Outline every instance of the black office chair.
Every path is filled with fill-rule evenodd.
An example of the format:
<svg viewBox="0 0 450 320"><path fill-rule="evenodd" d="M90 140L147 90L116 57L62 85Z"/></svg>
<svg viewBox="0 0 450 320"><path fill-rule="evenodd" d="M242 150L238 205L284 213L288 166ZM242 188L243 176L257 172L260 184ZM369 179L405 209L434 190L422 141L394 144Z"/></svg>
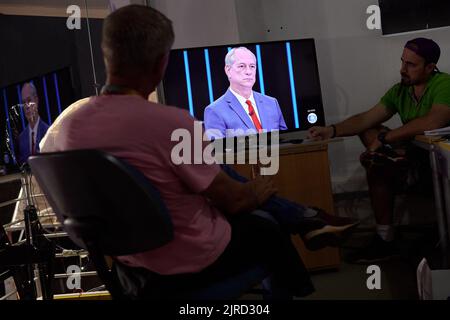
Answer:
<svg viewBox="0 0 450 320"><path fill-rule="evenodd" d="M169 214L156 189L143 174L123 161L109 154L96 150L76 150L36 155L28 158L32 172L48 199L49 203L71 239L80 247L87 249L99 276L114 299L165 298L212 299L216 300L237 298L259 283L270 274L263 266L256 266L240 273L201 288L173 288L172 292L164 290L166 296L136 296L136 290L130 291L130 284L137 280L136 287L140 287L143 273L145 279L155 279L144 285L149 286L155 285L163 289L165 277L140 268L129 268L115 260L112 270L108 267L104 256L116 256L133 254L157 248L171 241L173 237L172 223ZM158 287L151 292L159 292Z"/></svg>

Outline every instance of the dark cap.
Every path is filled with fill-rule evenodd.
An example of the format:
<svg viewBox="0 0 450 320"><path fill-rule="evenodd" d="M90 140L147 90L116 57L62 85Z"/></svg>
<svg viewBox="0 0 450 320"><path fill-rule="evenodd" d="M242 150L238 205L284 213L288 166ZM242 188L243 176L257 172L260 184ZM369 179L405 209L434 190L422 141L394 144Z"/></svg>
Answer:
<svg viewBox="0 0 450 320"><path fill-rule="evenodd" d="M412 40L411 40L406 43L405 48L407 48L414 52L418 55L424 58L426 64L433 63L437 64L438 60L439 60L441 51L439 45L431 39L423 38L417 38Z"/></svg>

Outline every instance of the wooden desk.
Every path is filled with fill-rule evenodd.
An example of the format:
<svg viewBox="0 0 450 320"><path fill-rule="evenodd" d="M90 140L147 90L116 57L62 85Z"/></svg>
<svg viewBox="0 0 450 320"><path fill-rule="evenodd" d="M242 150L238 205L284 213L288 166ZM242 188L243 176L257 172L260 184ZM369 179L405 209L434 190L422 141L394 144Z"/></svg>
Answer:
<svg viewBox="0 0 450 320"><path fill-rule="evenodd" d="M330 176L328 157L328 146L327 141L293 145L283 145L280 147L279 170L274 179L277 187L279 191L278 195L299 203L309 206L316 206L321 208L334 215L334 209ZM293 241L306 266L310 270L314 270L334 268L338 268L340 264L340 257L338 249L329 247L318 251L310 251L304 247L303 242L299 236L292 236ZM243 176L250 178L255 170L255 165L245 164L236 164L232 167Z"/></svg>

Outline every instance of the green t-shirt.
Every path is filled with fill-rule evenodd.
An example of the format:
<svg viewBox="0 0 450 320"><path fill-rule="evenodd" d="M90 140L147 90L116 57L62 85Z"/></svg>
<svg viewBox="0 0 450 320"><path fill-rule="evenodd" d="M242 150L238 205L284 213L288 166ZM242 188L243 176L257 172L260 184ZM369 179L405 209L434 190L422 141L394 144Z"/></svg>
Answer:
<svg viewBox="0 0 450 320"><path fill-rule="evenodd" d="M395 85L381 98L380 103L395 113L398 112L403 124L427 114L434 104L442 104L450 107L450 75L446 73L435 73L428 82L424 93L419 102L416 102L413 93L413 86L404 86L399 83Z"/></svg>

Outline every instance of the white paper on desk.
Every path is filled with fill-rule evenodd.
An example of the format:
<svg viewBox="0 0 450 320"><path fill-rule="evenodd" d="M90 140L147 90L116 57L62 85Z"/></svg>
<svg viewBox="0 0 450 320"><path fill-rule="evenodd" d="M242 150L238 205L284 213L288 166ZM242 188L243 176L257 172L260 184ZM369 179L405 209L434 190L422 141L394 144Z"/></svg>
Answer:
<svg viewBox="0 0 450 320"><path fill-rule="evenodd" d="M428 136L441 135L445 135L450 134L450 126L446 127L433 130L425 131L424 130L424 135Z"/></svg>

